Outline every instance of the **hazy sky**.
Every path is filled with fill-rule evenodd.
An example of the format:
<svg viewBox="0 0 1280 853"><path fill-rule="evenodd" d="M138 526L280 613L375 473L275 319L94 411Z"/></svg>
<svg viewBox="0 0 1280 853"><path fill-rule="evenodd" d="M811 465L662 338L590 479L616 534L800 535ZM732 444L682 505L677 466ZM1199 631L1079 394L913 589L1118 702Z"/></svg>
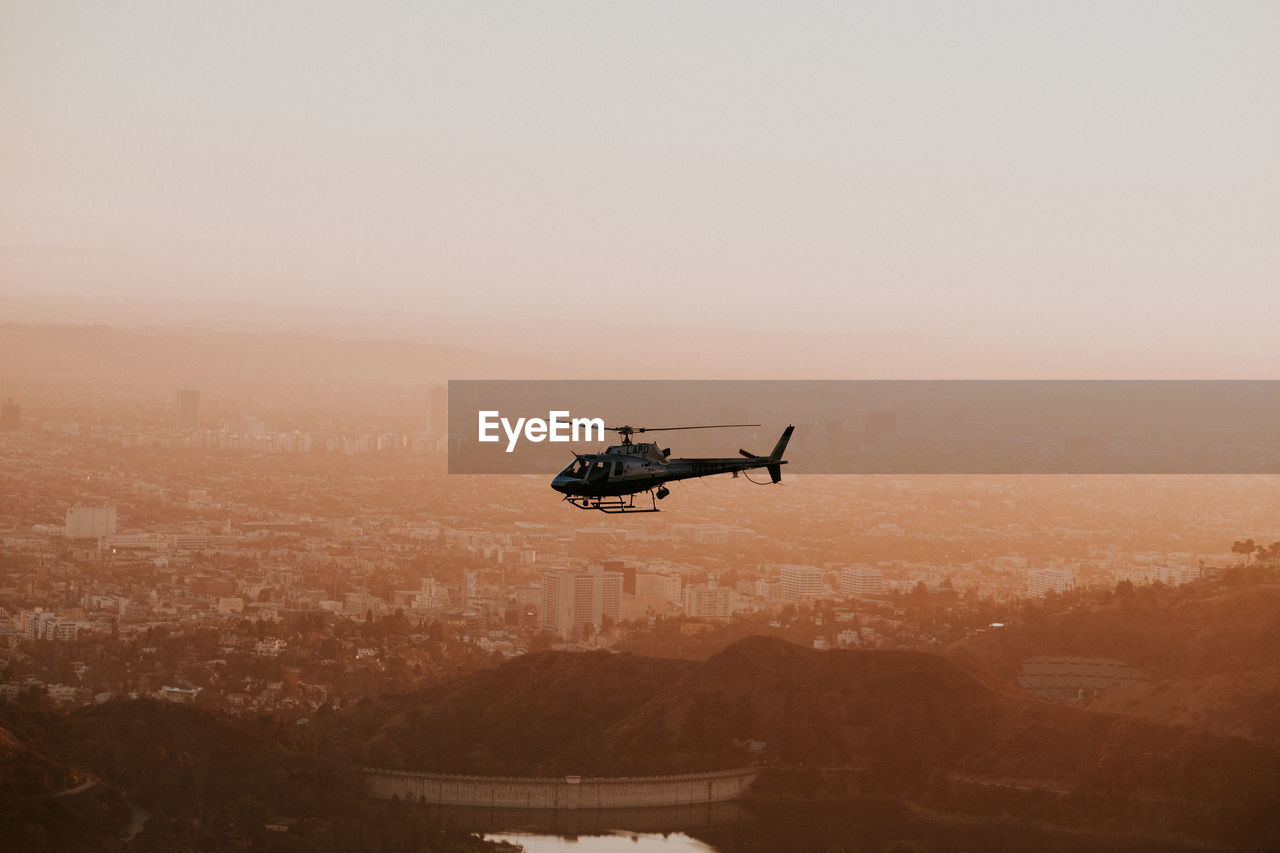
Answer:
<svg viewBox="0 0 1280 853"><path fill-rule="evenodd" d="M432 312L454 317L549 318L595 325L634 320L758 328L927 334L960 329L976 338L1248 350L1252 339L1272 354L1280 310L1280 4L1269 2L873 3L71 3L3 1L0 16L0 285L11 290L127 291Z"/></svg>

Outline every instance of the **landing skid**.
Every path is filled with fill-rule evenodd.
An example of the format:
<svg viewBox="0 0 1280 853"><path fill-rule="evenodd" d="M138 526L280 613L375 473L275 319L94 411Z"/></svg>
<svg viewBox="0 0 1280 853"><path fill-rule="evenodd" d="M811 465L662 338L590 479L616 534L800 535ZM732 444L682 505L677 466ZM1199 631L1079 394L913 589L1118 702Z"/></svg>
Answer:
<svg viewBox="0 0 1280 853"><path fill-rule="evenodd" d="M651 500L651 508L635 505L635 495L611 497L586 497L569 495L563 498L574 506L581 509L594 510L612 514L629 513L642 513L659 512L653 490L647 492Z"/></svg>

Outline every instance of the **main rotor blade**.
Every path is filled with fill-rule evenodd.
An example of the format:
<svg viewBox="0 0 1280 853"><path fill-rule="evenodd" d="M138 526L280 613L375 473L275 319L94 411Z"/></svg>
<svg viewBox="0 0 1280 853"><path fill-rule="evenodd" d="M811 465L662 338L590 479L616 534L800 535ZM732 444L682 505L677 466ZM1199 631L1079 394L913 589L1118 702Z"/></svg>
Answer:
<svg viewBox="0 0 1280 853"><path fill-rule="evenodd" d="M651 427L632 427L628 426L620 427L605 427L605 429L613 431L628 431L634 433L639 433L657 431L687 430L692 429L725 428L758 427L762 424L721 424L719 425L699 425L655 428Z"/></svg>

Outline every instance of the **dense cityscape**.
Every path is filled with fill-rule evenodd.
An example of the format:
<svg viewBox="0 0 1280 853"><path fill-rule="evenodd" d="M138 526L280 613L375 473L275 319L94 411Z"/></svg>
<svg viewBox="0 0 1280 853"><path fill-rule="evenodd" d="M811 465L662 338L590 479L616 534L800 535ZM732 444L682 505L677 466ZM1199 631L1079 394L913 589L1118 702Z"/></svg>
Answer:
<svg viewBox="0 0 1280 853"><path fill-rule="evenodd" d="M1256 557L1229 537L1244 530L1266 543L1280 533L1258 508L1274 484L1214 478L983 478L803 477L772 491L724 480L686 485L663 522L593 517L559 502L540 477L445 476L440 391L425 394L420 433L287 434L257 416L236 416L202 429L199 390L175 389L167 429L155 411L137 425L37 418L11 399L4 410L0 570L0 699L71 706L143 696L246 714L281 712L303 719L321 707L340 708L365 696L403 692L538 650L634 650L682 657L750 633L771 634L815 648L938 649L1016 621L1027 602L1084 590L1220 579L1228 569ZM1257 558L1275 557L1259 544Z"/></svg>

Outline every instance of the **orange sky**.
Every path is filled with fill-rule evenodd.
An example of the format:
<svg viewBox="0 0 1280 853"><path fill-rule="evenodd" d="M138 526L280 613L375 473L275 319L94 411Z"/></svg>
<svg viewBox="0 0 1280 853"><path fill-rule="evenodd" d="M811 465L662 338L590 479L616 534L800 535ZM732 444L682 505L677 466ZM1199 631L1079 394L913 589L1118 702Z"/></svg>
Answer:
<svg viewBox="0 0 1280 853"><path fill-rule="evenodd" d="M154 3L123 6L44 3L0 7L0 297L10 319L139 321L160 301L163 322L298 323L345 333L467 338L490 322L521 329L490 343L587 358L620 343L651 367L688 368L685 346L711 370L738 369L795 375L1268 375L1280 352L1271 322L1280 312L1280 9L1273 4L1085 3L1050 9L1009 3L521 5Z"/></svg>

